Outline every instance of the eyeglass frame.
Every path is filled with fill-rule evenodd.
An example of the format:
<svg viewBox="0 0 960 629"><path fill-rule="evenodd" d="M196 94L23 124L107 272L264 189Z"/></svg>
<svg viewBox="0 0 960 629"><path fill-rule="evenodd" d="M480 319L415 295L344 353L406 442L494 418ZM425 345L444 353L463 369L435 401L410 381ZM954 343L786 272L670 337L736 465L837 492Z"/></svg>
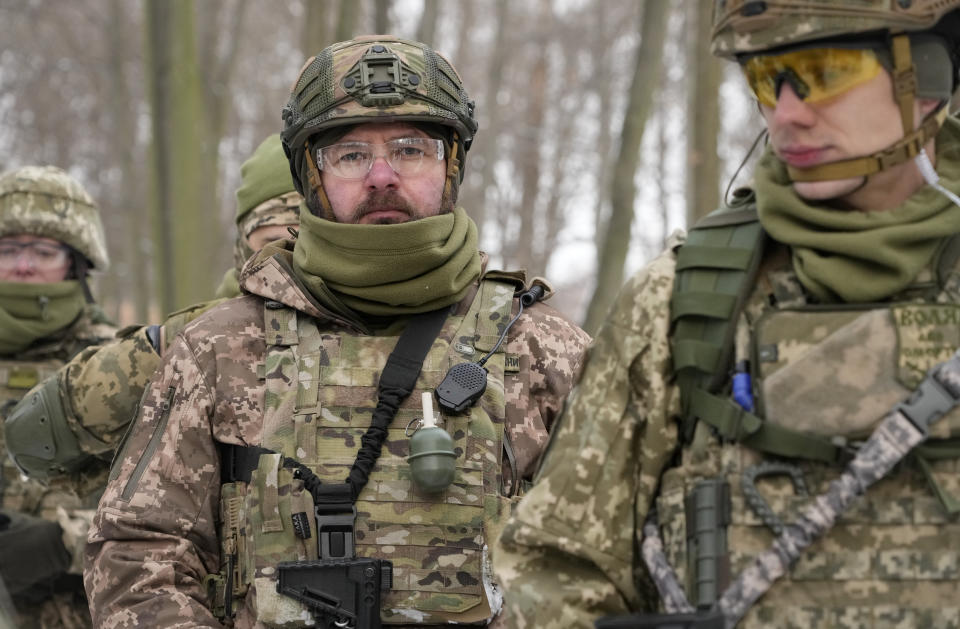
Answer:
<svg viewBox="0 0 960 629"><path fill-rule="evenodd" d="M21 257L27 253L27 258L34 267L39 270L53 270L62 265L70 262L72 250L69 246L61 243L55 244L47 242L29 242L5 241L0 237L0 250L4 247L10 247L18 250L16 254L12 259L12 264L8 267L4 267L2 261L2 257L0 257L0 268L7 270L13 269ZM58 259L56 263L52 262L48 265L39 263L36 250L42 248L56 249L58 253L63 258Z"/></svg>
<svg viewBox="0 0 960 629"><path fill-rule="evenodd" d="M339 143L315 148L315 158L318 170L327 172L340 179L355 181L364 179L370 173L376 160L382 157L397 176L413 176L419 171L425 161L423 155L418 159L415 171L408 173L400 173L389 158L389 151L382 153L377 153L372 150L377 147L385 147L394 143L414 140L431 144L436 148L436 162L445 159L445 150L443 140L435 138L430 138L415 136L397 138L383 143L372 143L359 141ZM337 172L332 165L328 168L324 167L327 160L324 159L324 152L337 147L347 147L350 146L369 148L374 154L366 171L362 175L354 177L345 176Z"/></svg>

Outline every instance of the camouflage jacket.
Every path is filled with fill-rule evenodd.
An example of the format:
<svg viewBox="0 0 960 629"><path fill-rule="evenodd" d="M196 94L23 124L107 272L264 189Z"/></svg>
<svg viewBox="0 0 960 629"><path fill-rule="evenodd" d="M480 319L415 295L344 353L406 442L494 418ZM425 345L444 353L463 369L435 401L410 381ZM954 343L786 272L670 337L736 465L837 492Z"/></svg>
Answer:
<svg viewBox="0 0 960 629"><path fill-rule="evenodd" d="M773 536L741 492L742 471L764 459L762 453L735 442L720 442L701 421L691 444L681 447L678 432L682 399L673 374L669 322L679 240L628 282L591 348L583 373L554 432L535 484L504 527L493 563L504 587L507 625L524 628L591 627L599 616L658 611L658 596L640 552L644 522L656 507L668 559L682 582L689 570L684 525L684 492L695 479L729 474L732 512L728 539L735 527L749 558L768 548ZM785 246L775 243L768 247L744 312L749 325L781 340L757 354L763 362L754 372L778 395L765 398L765 420L806 434L851 441L869 434L872 424L909 393L926 368L949 357L959 340L956 324L960 293L957 268L935 282L936 269L925 269L908 290L891 297L891 304L808 308ZM869 491L862 502L772 589L740 626L957 626L952 592L958 577L938 548L954 532L956 517L945 517L937 496L915 466L904 466ZM785 522L810 500L782 477L765 486L764 496ZM796 462L808 482L810 495L820 495L842 465ZM926 465L942 485L955 494L957 462L946 456ZM933 432L947 446L960 430L960 415L954 410ZM745 559L731 551L731 574L736 577ZM828 335L841 320L843 333Z"/></svg>
<svg viewBox="0 0 960 629"><path fill-rule="evenodd" d="M86 582L97 627L142 626L220 626L208 606L203 578L220 570L217 523L221 489L218 444L261 445L263 436L264 382L258 375L266 354L264 300L277 301L315 319L322 334L336 335L346 328L314 303L273 257L245 271L241 285L253 294L223 303L196 320L175 340L157 378L151 381L129 439L118 457L88 540ZM507 350L520 357L521 370L505 381L507 424L519 468L526 477L531 474L550 428L579 369L588 336L550 308L539 303L526 311L507 336ZM465 312L472 300L472 294L457 307Z"/></svg>
<svg viewBox="0 0 960 629"><path fill-rule="evenodd" d="M148 382L162 363L161 357L178 333L191 321L224 300L217 299L191 306L171 314L158 326L132 326L119 331L116 339L109 343L87 348L75 356L57 372L60 403L71 431L77 437L81 450L98 458L110 461L127 430Z"/></svg>
<svg viewBox="0 0 960 629"><path fill-rule="evenodd" d="M88 306L83 315L73 324L54 337L39 341L15 357L0 357L0 415L4 415L30 388L51 375L75 355L90 346L101 344L113 337L117 328L107 322L103 314L97 306ZM35 481L24 479L7 456L3 433L0 429L0 454L3 460L2 476L0 485L3 489L1 507L56 520L56 506L60 505L66 508L86 506L94 507L105 479L106 465L102 464L98 470L92 470L90 475L79 475L61 480L46 487ZM94 478L100 477L99 489Z"/></svg>

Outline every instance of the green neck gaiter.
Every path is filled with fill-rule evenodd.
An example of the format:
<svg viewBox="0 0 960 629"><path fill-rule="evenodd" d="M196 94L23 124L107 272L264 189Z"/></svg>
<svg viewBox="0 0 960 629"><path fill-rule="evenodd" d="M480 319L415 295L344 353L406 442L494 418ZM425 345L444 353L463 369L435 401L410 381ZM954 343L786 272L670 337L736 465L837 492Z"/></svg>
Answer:
<svg viewBox="0 0 960 629"><path fill-rule="evenodd" d="M38 340L50 336L74 322L84 309L85 299L81 284L77 279L51 283L0 282L0 355L10 355L22 351Z"/></svg>
<svg viewBox="0 0 960 629"><path fill-rule="evenodd" d="M375 317L407 315L435 310L459 302L480 274L481 264L476 226L461 207L450 213L394 225L359 225L335 223L302 211L299 235L293 251L293 270L302 283L323 306L351 320L363 315Z"/></svg>
<svg viewBox="0 0 960 629"><path fill-rule="evenodd" d="M791 246L793 267L804 287L821 302L868 302L882 300L906 288L924 267L930 263L942 242L960 231L960 208L931 186L925 185L898 207L888 211L869 212L837 209L818 205L809 205L794 193L785 167L768 148L758 164L755 175L755 186L759 219L772 238ZM949 117L936 140L937 155L936 166L941 185L955 193L960 193L960 121Z"/></svg>

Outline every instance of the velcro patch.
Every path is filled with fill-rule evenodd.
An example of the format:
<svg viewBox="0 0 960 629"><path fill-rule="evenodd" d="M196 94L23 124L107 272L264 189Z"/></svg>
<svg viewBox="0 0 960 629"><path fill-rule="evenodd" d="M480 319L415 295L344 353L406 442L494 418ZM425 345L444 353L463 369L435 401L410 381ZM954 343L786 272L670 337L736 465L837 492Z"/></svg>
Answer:
<svg viewBox="0 0 960 629"><path fill-rule="evenodd" d="M293 514L292 515L292 522L296 536L301 539L309 539L311 535L308 516L306 512L298 512Z"/></svg>
<svg viewBox="0 0 960 629"><path fill-rule="evenodd" d="M509 354L505 356L505 364L504 371L508 373L516 373L520 371L520 360L519 356Z"/></svg>
<svg viewBox="0 0 960 629"><path fill-rule="evenodd" d="M892 307L898 335L898 380L911 389L916 387L932 367L950 358L960 345L960 306L952 304L911 304Z"/></svg>

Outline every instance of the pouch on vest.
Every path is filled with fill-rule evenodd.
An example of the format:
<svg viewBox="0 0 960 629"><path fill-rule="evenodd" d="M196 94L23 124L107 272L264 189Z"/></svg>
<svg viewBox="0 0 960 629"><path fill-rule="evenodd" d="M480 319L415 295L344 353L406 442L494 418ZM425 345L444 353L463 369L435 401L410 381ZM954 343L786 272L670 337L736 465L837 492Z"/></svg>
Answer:
<svg viewBox="0 0 960 629"><path fill-rule="evenodd" d="M490 570L489 546L510 509L511 500L500 495L500 472L505 414L504 345L487 361L488 387L471 411L445 417L443 425L453 439L458 456L453 484L438 495L420 494L413 485L409 471L407 425L420 415L420 393L432 390L452 365L474 360L494 347L500 331L509 321L515 300L513 282L484 280L466 315L450 315L426 357L414 391L401 406L389 428L383 451L356 504L355 544L357 557L379 557L393 562L393 589L382 597L383 623L419 624L484 623L496 613L501 603ZM237 562L233 580L255 584L255 596L234 585L234 597L243 597L258 621L270 626L306 626L314 617L300 602L276 592L276 565L283 561L317 559L315 520L310 515L308 529L298 514L313 514L312 496L281 462L287 456L309 467L323 483L341 483L350 471L376 402L376 386L386 358L396 343L396 337L363 336L338 329L333 333L319 330L314 319L268 301L264 311L269 338L264 367L265 405L262 445L277 454L262 454L247 488L224 486L224 497L244 496L237 536L245 529L246 553L236 546ZM222 569L234 548L225 546L233 535L221 526ZM215 576L214 589L225 593L227 570Z"/></svg>

